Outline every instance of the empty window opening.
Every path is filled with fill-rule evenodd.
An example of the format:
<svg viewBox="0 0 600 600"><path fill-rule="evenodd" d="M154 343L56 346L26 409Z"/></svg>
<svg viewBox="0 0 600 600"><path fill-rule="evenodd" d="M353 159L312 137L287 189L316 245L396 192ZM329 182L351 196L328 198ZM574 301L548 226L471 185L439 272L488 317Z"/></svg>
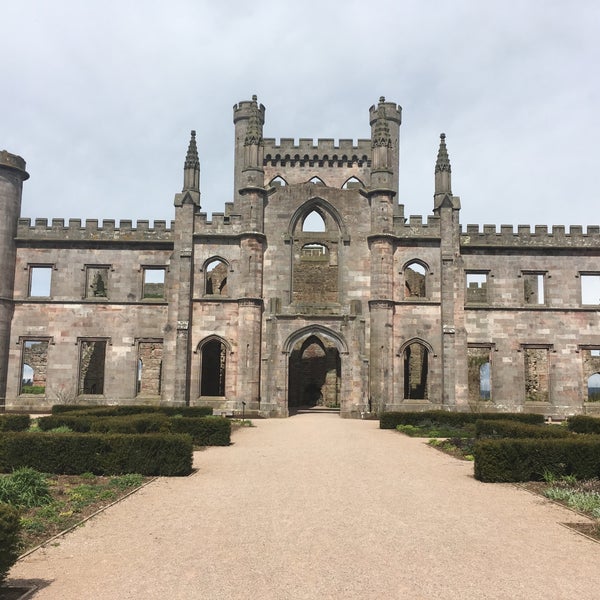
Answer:
<svg viewBox="0 0 600 600"><path fill-rule="evenodd" d="M428 356L428 350L421 343L412 343L405 348L404 355L404 395L405 399L427 399Z"/></svg>
<svg viewBox="0 0 600 600"><path fill-rule="evenodd" d="M525 399L529 402L547 402L549 399L549 353L547 348L524 348L525 370Z"/></svg>
<svg viewBox="0 0 600 600"><path fill-rule="evenodd" d="M85 270L87 271L86 282L86 297L91 298L104 298L108 297L108 281L109 267L89 267Z"/></svg>
<svg viewBox="0 0 600 600"><path fill-rule="evenodd" d="M156 299L164 299L165 295L165 269L145 268L143 271L143 298Z"/></svg>
<svg viewBox="0 0 600 600"><path fill-rule="evenodd" d="M600 357L600 349L594 349L590 350L590 355L594 357Z"/></svg>
<svg viewBox="0 0 600 600"><path fill-rule="evenodd" d="M287 186L287 182L280 176L275 176L270 182L270 186L275 187L279 186L280 187Z"/></svg>
<svg viewBox="0 0 600 600"><path fill-rule="evenodd" d="M201 355L201 381L200 392L201 396L225 396L226 356L226 346L218 340L211 340L202 346Z"/></svg>
<svg viewBox="0 0 600 600"><path fill-rule="evenodd" d="M351 177L343 184L342 189L357 189L363 186L362 182L356 177L352 176L354 177Z"/></svg>
<svg viewBox="0 0 600 600"><path fill-rule="evenodd" d="M228 268L226 263L220 260L214 260L209 263L206 268L205 293L211 295L227 295L227 276Z"/></svg>
<svg viewBox="0 0 600 600"><path fill-rule="evenodd" d="M470 404L476 404L481 401L486 401L491 399L491 373L490 348L482 347L470 347L468 350L468 396Z"/></svg>
<svg viewBox="0 0 600 600"><path fill-rule="evenodd" d="M29 297L50 297L51 288L52 266L31 266L29 273Z"/></svg>
<svg viewBox="0 0 600 600"><path fill-rule="evenodd" d="M28 340L23 343L22 358L21 379L20 394L45 394L46 390L47 359L48 341L38 340Z"/></svg>
<svg viewBox="0 0 600 600"><path fill-rule="evenodd" d="M301 256L303 260L328 260L329 251L326 245L320 244L307 244L302 247L301 252Z"/></svg>
<svg viewBox="0 0 600 600"><path fill-rule="evenodd" d="M79 394L94 395L104 393L104 379L105 365L106 341L86 340L82 340L80 348L79 379Z"/></svg>
<svg viewBox="0 0 600 600"><path fill-rule="evenodd" d="M581 292L582 304L587 305L596 305L600 304L600 275L594 274L583 274L580 276L581 282Z"/></svg>
<svg viewBox="0 0 600 600"><path fill-rule="evenodd" d="M163 342L139 342L138 347L137 386L137 394L145 396L158 396L161 392L163 346Z"/></svg>
<svg viewBox="0 0 600 600"><path fill-rule="evenodd" d="M587 387L587 402L600 402L600 373L597 372L590 376L588 380Z"/></svg>
<svg viewBox="0 0 600 600"><path fill-rule="evenodd" d="M537 305L541 305L545 304L545 277L543 273L526 273L523 275L524 287L524 300L526 304Z"/></svg>
<svg viewBox="0 0 600 600"><path fill-rule="evenodd" d="M466 273L466 301L469 303L486 303L488 299L487 285L488 281L488 274L480 272Z"/></svg>
<svg viewBox="0 0 600 600"><path fill-rule="evenodd" d="M404 293L405 298L426 298L426 269L422 264L415 262L408 264L404 271Z"/></svg>
<svg viewBox="0 0 600 600"><path fill-rule="evenodd" d="M316 185L324 186L325 184L322 179L321 179L317 176L313 176L309 181L309 183Z"/></svg>
<svg viewBox="0 0 600 600"><path fill-rule="evenodd" d="M325 222L321 214L318 211L314 210L307 215L303 221L302 226L302 232L326 232L326 227Z"/></svg>

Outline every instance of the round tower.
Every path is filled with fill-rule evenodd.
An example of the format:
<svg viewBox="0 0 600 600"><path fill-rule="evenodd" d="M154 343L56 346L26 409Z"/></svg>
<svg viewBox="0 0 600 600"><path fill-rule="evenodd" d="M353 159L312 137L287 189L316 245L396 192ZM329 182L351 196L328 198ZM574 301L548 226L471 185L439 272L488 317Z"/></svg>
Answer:
<svg viewBox="0 0 600 600"><path fill-rule="evenodd" d="M26 164L23 158L3 150L0 154L0 301L0 411L4 406L5 402L8 361L8 354L13 307L13 295L16 253L16 245L15 241L21 208L22 187L23 183L29 176L25 169Z"/></svg>
<svg viewBox="0 0 600 600"><path fill-rule="evenodd" d="M382 96L379 100L378 104L370 107L369 111L372 141L376 141L379 132L378 129L380 118L384 118L386 122L391 143L390 154L391 152L391 164L386 166L392 173L392 188L398 195L399 175L399 132L402 119L402 107L393 102L389 102Z"/></svg>

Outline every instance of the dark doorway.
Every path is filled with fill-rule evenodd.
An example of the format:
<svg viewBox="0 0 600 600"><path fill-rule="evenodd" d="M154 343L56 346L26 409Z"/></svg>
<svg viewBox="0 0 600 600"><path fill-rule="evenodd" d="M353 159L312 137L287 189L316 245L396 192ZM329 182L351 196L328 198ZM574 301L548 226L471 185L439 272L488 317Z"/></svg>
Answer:
<svg viewBox="0 0 600 600"><path fill-rule="evenodd" d="M203 396L225 396L226 353L226 346L218 340L211 340L202 346L201 354L202 360L200 394Z"/></svg>

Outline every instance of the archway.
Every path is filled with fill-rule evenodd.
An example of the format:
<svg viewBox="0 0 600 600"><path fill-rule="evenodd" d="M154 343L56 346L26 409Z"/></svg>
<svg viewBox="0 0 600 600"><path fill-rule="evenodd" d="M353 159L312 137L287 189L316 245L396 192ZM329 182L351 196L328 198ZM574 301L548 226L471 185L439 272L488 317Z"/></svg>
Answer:
<svg viewBox="0 0 600 600"><path fill-rule="evenodd" d="M340 354L334 341L325 336L312 334L297 341L293 346L289 355L288 390L288 406L291 411L303 407L315 407L340 408L341 364Z"/></svg>

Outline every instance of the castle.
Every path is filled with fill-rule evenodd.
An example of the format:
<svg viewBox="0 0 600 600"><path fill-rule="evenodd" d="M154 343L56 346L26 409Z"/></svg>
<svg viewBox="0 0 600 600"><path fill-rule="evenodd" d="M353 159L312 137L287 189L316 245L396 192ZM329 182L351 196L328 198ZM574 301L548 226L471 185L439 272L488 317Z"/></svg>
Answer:
<svg viewBox="0 0 600 600"><path fill-rule="evenodd" d="M235 155L233 201L209 220L200 205L199 157L193 131L185 159L182 191L174 196L174 222L122 221L34 220L20 218L22 187L28 176L23 159L6 151L0 152L0 404L7 410L45 410L55 403L144 403L212 406L217 414L242 411L283 418L303 406L337 407L346 418L372 415L384 410L432 409L536 412L558 417L576 413L599 413L600 347L600 227L560 227L460 226L460 200L451 191L451 168L443 133L435 164L432 215L407 217L397 199L401 107L382 98L369 111L371 139L276 140L262 137L266 110L255 98L234 105Z"/></svg>

